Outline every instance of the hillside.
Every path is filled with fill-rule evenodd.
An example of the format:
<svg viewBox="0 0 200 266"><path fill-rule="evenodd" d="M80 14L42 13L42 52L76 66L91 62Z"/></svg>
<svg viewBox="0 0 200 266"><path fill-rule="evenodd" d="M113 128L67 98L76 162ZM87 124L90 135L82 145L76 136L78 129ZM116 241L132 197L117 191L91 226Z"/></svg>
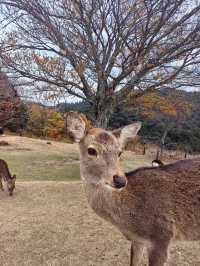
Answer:
<svg viewBox="0 0 200 266"><path fill-rule="evenodd" d="M200 92L189 92L181 90L178 92L180 96L192 106L191 112L182 119L177 118L177 119L172 120L169 132L166 138L166 149L181 149L185 151L193 153L196 152L200 153ZM162 137L165 125L168 119L163 119L163 116L156 119L154 118L149 118L142 116L141 111L137 104L135 106L134 99L123 99L123 102L118 104L113 113L109 122L109 128L118 128L126 125L131 123L135 121L142 121L143 125L139 133L142 142L148 142L156 144L160 144L160 141ZM91 120L94 119L91 109L88 104L83 102L68 104L64 104L57 105L61 112L72 110L77 110L86 114ZM165 89L158 92L158 95L162 95L164 97L175 91L170 89ZM155 109L160 106L154 106Z"/></svg>

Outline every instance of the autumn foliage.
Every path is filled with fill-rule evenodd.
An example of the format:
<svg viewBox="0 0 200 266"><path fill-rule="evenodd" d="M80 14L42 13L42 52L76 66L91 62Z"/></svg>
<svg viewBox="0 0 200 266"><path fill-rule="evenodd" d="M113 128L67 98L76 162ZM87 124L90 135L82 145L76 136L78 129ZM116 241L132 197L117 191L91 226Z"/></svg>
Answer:
<svg viewBox="0 0 200 266"><path fill-rule="evenodd" d="M17 104L15 102L8 100L2 100L4 101L0 101L0 125L3 127L5 127L14 117L17 111Z"/></svg>
<svg viewBox="0 0 200 266"><path fill-rule="evenodd" d="M29 119L27 129L28 132L35 136L42 137L44 137L58 140L64 137L64 119L60 113L53 109L37 104L31 104L29 107Z"/></svg>
<svg viewBox="0 0 200 266"><path fill-rule="evenodd" d="M179 90L175 90L171 89L158 91L158 90L151 89L151 90L141 95L141 93L136 91L129 94L126 100L126 104L127 108L130 112L134 112L139 115L142 120L153 123L154 125L158 123L160 127L160 136L158 139L154 140L161 145L161 152L166 145L166 140L170 131L174 128L180 125L191 115L192 111L192 103L186 99L184 91Z"/></svg>
<svg viewBox="0 0 200 266"><path fill-rule="evenodd" d="M36 136L41 137L57 140L66 139L67 137L65 133L65 115L60 113L59 111L53 108L47 107L36 103L32 103L29 107L29 119L27 128L27 132L31 133L32 136ZM85 114L81 113L80 112L80 117L85 121L87 129L91 127L91 121L87 119Z"/></svg>
<svg viewBox="0 0 200 266"><path fill-rule="evenodd" d="M182 91L174 91L166 95L161 94L160 95L158 91L152 91L150 92L145 94L137 99L137 103L141 111L141 113L145 118L150 119L157 119L163 117L176 120L177 119L181 119L181 117L185 115L190 113L192 109L192 105L184 98L182 93L180 92Z"/></svg>
<svg viewBox="0 0 200 266"><path fill-rule="evenodd" d="M57 140L62 138L63 136L64 138L64 127L65 123L64 119L61 115L61 114L55 111L49 111L47 115L47 122L45 130L46 130L46 136L50 138L57 139Z"/></svg>

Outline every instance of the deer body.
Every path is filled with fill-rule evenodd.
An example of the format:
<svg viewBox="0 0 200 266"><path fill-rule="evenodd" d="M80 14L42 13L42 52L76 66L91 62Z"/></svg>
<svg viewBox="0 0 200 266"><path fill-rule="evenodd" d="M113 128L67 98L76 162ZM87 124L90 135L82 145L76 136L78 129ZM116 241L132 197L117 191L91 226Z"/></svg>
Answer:
<svg viewBox="0 0 200 266"><path fill-rule="evenodd" d="M102 129L91 129L85 130L83 122L79 119L78 115L73 113L68 117L67 124L67 128L75 142L79 142L80 152L80 164L81 178L83 179L87 197L90 205L97 214L117 227L132 244L130 266L138 266L145 246L147 248L149 260L149 266L164 266L167 260L169 247L172 241L195 241L200 240L200 158L192 160L186 160L160 167L151 167L141 168L125 174L121 169L119 163L119 156L125 144L126 140L130 140L131 136L135 136L141 125L137 123L115 132L109 132ZM76 127L80 122L82 127Z"/></svg>
<svg viewBox="0 0 200 266"><path fill-rule="evenodd" d="M3 191L4 190L2 182L3 179L7 184L7 188L10 196L14 195L13 194L14 189L15 187L16 175L11 175L7 164L4 160L0 159L0 189Z"/></svg>
<svg viewBox="0 0 200 266"><path fill-rule="evenodd" d="M128 180L126 188L115 191L101 185L92 185L86 182L85 187L89 204L98 215L116 225L122 233L126 234L127 239L132 240L136 237L142 241L150 243L154 238L161 237L163 233L169 236L171 240L187 240L191 241L200 240L200 159L194 160L186 160L159 168L141 168L126 174ZM177 172L174 178L174 172ZM162 232L157 232L158 229Z"/></svg>

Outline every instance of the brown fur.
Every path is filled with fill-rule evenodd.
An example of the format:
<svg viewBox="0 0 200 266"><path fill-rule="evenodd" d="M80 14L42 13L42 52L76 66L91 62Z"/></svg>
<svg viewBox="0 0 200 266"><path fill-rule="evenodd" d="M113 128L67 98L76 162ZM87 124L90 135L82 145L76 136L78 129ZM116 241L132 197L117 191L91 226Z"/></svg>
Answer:
<svg viewBox="0 0 200 266"><path fill-rule="evenodd" d="M141 200L140 208L137 212L140 220L140 225L137 229L137 234L146 239L155 239L158 237L157 230L161 230L159 237L167 237L171 240L188 240L193 241L200 240L200 158L192 160L185 160L172 164L167 165L160 168L141 168L126 174L128 182L126 190L123 190L124 195L121 196L126 199L126 204L134 209L135 201L129 196L134 195L135 198ZM137 227L138 218L131 222L131 227Z"/></svg>
<svg viewBox="0 0 200 266"><path fill-rule="evenodd" d="M113 144L113 139L111 135L105 132L101 132L96 136L96 140L100 143L103 144Z"/></svg>
<svg viewBox="0 0 200 266"><path fill-rule="evenodd" d="M13 193L15 186L16 177L14 174L13 176L11 175L7 164L4 160L0 159L0 188L3 192L4 190L2 182L2 178L7 184L7 189L9 193L10 196L14 195L13 194Z"/></svg>
<svg viewBox="0 0 200 266"><path fill-rule="evenodd" d="M86 134L81 134L80 149L80 162L81 176L84 182L87 197L90 205L97 214L117 227L123 233L126 238L132 242L130 266L138 266L140 262L144 248L147 247L149 262L148 266L164 266L167 260L168 252L171 242L180 241L195 241L200 240L200 158L189 160L185 160L160 167L144 167L125 174L120 167L119 162L118 155L124 144L132 135L133 139L137 133L139 126L139 122L124 128L118 132L118 138L102 129L95 130L91 130ZM113 181L114 176L118 176L126 178L127 184L119 189L114 186ZM99 135L105 135L106 133L112 138L112 142L102 138L106 141L99 142ZM96 150L95 156L88 155L88 146ZM70 133L70 126L68 130Z"/></svg>

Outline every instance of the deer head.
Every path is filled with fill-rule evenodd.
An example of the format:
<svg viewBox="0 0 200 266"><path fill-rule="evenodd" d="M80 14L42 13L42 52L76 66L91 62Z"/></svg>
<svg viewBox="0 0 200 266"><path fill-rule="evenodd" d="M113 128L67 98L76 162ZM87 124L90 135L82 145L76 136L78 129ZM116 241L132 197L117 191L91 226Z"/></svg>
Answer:
<svg viewBox="0 0 200 266"><path fill-rule="evenodd" d="M103 129L99 128L92 128L85 118L77 112L69 112L66 116L66 129L67 133L71 138L75 142L79 143L80 152L80 156L81 178L87 182L94 185L104 185L115 188L123 188L126 184L126 178L124 173L120 167L119 162L119 158L127 142L134 138L141 127L141 123L139 122L132 124L120 129L112 131L107 131Z"/></svg>
<svg viewBox="0 0 200 266"><path fill-rule="evenodd" d="M13 192L15 188L16 175L14 175L10 177L7 181L7 188L10 196L14 195L13 194Z"/></svg>

